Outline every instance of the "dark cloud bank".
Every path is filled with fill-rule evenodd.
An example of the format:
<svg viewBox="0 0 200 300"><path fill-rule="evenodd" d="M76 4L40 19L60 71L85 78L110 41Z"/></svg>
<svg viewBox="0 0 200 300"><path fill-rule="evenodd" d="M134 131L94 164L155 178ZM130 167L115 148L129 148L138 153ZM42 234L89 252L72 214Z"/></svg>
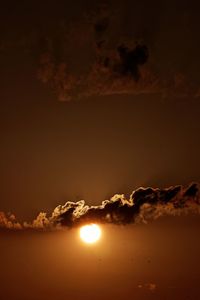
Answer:
<svg viewBox="0 0 200 300"><path fill-rule="evenodd" d="M124 195L119 195L117 194L109 200L105 200L99 206L88 206L83 199L77 202L67 202L63 205L60 205L56 207L50 216L43 212L39 213L36 219L31 223L24 222L22 225L18 222L13 214L6 214L3 212L0 213L0 227L3 229L11 229L16 230L27 229L50 230L64 228L72 228L87 223L94 223L92 222L122 225L137 223L146 223L151 220L167 215L179 215L191 213L200 213L200 187L199 183L193 183L186 187L179 185L163 189L155 188L139 188L132 192L129 199L126 199Z"/></svg>

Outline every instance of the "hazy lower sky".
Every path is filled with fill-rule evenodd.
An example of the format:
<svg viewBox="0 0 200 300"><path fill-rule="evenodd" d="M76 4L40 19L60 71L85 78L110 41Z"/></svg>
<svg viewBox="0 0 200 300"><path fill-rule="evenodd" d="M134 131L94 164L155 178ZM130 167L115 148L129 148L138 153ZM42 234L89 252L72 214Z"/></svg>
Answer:
<svg viewBox="0 0 200 300"><path fill-rule="evenodd" d="M165 219L161 221L146 225L121 227L111 226L102 226L103 232L101 241L97 244L92 246L85 245L80 241L77 230L52 233L19 233L1 234L0 238L1 254L0 258L1 266L0 280L1 284L1 295L10 299L76 299L128 299L132 298L144 300L151 299L197 299L200 292L199 281L198 255L200 250L199 237L199 231L200 227L199 218L176 218Z"/></svg>

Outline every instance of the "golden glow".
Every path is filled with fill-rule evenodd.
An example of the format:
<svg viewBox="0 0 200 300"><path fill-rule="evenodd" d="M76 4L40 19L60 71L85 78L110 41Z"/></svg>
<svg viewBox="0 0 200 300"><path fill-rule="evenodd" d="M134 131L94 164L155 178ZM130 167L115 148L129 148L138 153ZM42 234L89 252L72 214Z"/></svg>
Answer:
<svg viewBox="0 0 200 300"><path fill-rule="evenodd" d="M91 244L96 242L100 239L101 235L101 230L99 226L95 224L88 224L90 225L85 225L80 228L80 238L86 243Z"/></svg>

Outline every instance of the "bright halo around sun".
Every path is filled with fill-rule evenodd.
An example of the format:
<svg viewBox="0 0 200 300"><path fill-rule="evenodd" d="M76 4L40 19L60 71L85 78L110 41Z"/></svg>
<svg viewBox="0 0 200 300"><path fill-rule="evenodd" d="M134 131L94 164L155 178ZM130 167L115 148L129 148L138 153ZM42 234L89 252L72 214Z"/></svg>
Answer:
<svg viewBox="0 0 200 300"><path fill-rule="evenodd" d="M85 225L80 228L80 237L82 240L84 242L88 244L92 244L96 242L100 239L101 235L101 230L99 226L95 224L88 224L90 225Z"/></svg>

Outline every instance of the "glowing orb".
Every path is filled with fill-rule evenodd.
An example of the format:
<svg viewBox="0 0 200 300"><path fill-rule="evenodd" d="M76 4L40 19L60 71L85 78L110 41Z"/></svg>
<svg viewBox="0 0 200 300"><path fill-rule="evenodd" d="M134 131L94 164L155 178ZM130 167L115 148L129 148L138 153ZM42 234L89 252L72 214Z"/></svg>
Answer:
<svg viewBox="0 0 200 300"><path fill-rule="evenodd" d="M100 239L101 235L101 230L99 226L95 224L91 224L89 225L85 225L80 228L80 238L86 243L91 244L96 242Z"/></svg>

